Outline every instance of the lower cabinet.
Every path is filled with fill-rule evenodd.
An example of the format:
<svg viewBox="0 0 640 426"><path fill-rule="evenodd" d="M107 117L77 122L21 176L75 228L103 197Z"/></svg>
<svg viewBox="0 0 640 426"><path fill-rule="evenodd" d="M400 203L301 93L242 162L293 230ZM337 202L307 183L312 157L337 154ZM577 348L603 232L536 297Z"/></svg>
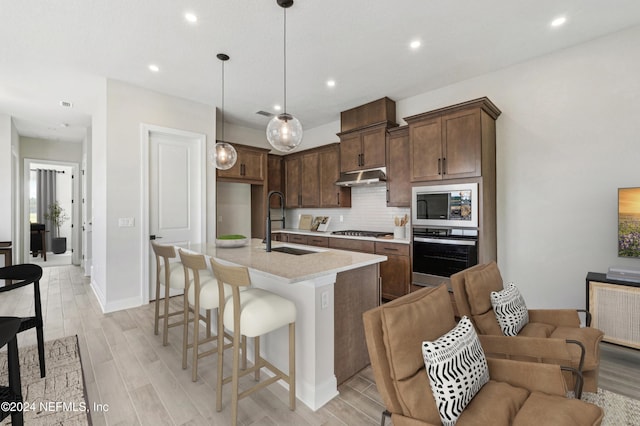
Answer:
<svg viewBox="0 0 640 426"><path fill-rule="evenodd" d="M410 289L411 277L409 245L404 244L375 242L375 254L383 255L387 256L388 260L380 264L381 288L381 296L383 301L395 299L409 293Z"/></svg>
<svg viewBox="0 0 640 426"><path fill-rule="evenodd" d="M328 242L329 238L328 237L316 236L308 236L307 240L307 244L313 246L324 247L328 247Z"/></svg>
<svg viewBox="0 0 640 426"><path fill-rule="evenodd" d="M308 243L308 237L307 235L295 234L288 234L288 242L293 243L307 245Z"/></svg>

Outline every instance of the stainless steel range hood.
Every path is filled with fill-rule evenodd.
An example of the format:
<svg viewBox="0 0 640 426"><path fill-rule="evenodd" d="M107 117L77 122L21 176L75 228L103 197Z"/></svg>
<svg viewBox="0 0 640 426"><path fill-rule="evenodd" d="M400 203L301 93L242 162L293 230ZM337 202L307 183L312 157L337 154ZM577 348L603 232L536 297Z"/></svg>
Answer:
<svg viewBox="0 0 640 426"><path fill-rule="evenodd" d="M335 184L339 186L359 186L377 184L386 182L386 168L382 168L378 169L375 169L349 173L342 173Z"/></svg>

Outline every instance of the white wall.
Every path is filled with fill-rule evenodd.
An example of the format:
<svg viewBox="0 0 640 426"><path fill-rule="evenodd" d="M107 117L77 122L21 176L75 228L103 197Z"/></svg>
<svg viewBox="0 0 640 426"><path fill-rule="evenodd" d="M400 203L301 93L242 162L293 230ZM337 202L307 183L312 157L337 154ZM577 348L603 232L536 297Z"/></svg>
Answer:
<svg viewBox="0 0 640 426"><path fill-rule="evenodd" d="M142 231L137 227L141 220L143 194L141 170L141 123L189 131L206 135L208 145L215 141L214 107L154 92L113 80L107 80L106 139L98 139L94 130L92 141L94 173L93 179L94 213L93 258L95 268L104 268L104 286L100 283L98 287L105 290L103 308L108 311L140 304L140 289L143 266L140 248L145 241L141 241ZM215 238L215 171L207 167L207 239ZM118 219L122 217L133 217L137 226L130 228L118 228ZM104 208L98 194L101 187L105 190L106 196Z"/></svg>
<svg viewBox="0 0 640 426"><path fill-rule="evenodd" d="M40 159L54 161L71 162L80 163L82 154L82 144L75 142L67 142L27 137L20 137L21 158L27 158Z"/></svg>
<svg viewBox="0 0 640 426"><path fill-rule="evenodd" d="M217 201L217 235L235 234L239 234L247 236L251 236L251 185L239 183L221 182L217 182L217 189L216 193Z"/></svg>
<svg viewBox="0 0 640 426"><path fill-rule="evenodd" d="M91 205L92 239L91 248L92 252L91 279L92 287L102 307L106 307L107 281L107 174L107 79L99 82L99 87L96 87L96 103L93 109L91 128L91 191L92 201ZM126 155L127 150L123 150L122 155Z"/></svg>

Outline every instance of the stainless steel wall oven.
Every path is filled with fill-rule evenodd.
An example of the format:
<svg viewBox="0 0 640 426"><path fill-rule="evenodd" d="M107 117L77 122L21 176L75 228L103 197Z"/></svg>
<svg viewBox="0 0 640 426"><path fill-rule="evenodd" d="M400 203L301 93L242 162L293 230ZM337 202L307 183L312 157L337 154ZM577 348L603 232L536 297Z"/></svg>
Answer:
<svg viewBox="0 0 640 426"><path fill-rule="evenodd" d="M438 285L443 282L449 283L449 277L454 274L478 263L478 238L476 230L466 230L446 228L413 228L413 285Z"/></svg>

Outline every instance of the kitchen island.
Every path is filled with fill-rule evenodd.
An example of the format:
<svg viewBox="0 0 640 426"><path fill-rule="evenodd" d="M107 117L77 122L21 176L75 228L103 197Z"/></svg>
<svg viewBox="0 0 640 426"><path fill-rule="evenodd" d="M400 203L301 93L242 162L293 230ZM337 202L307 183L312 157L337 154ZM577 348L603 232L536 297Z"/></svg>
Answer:
<svg viewBox="0 0 640 426"><path fill-rule="evenodd" d="M260 239L252 239L248 245L236 248L221 248L211 244L179 244L177 247L210 256L223 263L249 267L253 286L271 291L293 301L297 308L296 331L296 397L313 410L317 410L338 394L337 385L359 371L369 363L361 316L363 312L376 306L379 302L379 263L387 260L386 256L274 242L272 248L288 247L312 251L308 254L296 255L274 251L267 253ZM288 371L288 332L285 327L261 338L261 354L282 371ZM253 358L253 348L248 351L249 360Z"/></svg>

